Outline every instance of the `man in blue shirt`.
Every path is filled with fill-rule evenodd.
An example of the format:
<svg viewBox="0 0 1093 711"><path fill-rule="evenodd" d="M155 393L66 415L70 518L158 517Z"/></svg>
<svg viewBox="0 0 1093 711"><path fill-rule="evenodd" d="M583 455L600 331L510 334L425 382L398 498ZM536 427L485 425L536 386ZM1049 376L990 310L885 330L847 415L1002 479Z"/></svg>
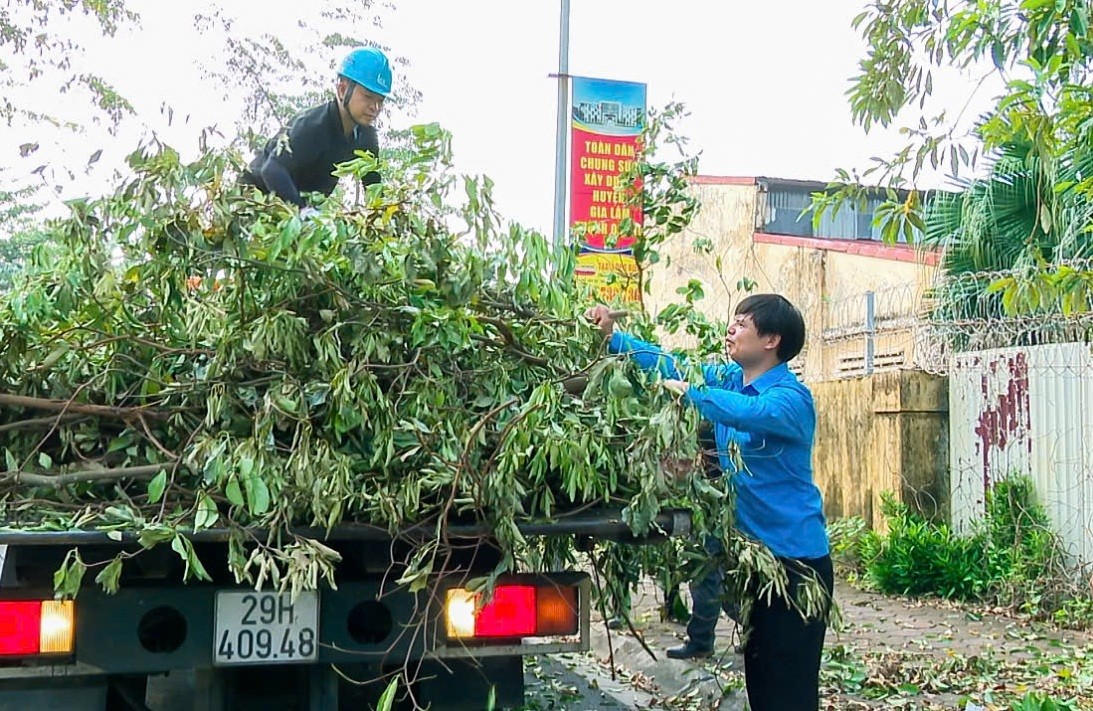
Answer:
<svg viewBox="0 0 1093 711"><path fill-rule="evenodd" d="M791 595L811 576L819 580L830 595L833 589L833 572L820 492L812 480L811 460L816 421L814 404L809 390L788 370L787 362L800 353L806 333L801 313L780 294L752 295L740 302L726 336L726 355L733 361L727 365L704 365L704 384L694 386L683 380L674 357L652 344L615 330L610 308L600 305L586 314L609 338L610 352L627 354L642 368L665 377L664 386L677 392L713 424L721 469L733 478L736 526L742 534L767 546L779 559L787 573ZM827 617L807 620L783 599L753 599L744 651L746 688L752 711L811 711L818 708L819 670ZM689 659L707 656L713 652L714 630L721 608L723 570L718 568L692 586L693 610L686 644L667 651L670 658ZM714 557L721 552L716 540L707 540L707 549ZM739 453L739 461L729 456L730 446Z"/></svg>

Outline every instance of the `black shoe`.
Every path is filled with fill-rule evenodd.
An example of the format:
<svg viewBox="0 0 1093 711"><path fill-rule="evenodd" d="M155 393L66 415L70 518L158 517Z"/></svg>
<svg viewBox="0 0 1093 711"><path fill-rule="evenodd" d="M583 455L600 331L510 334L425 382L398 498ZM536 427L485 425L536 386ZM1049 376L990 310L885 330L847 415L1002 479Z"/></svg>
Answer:
<svg viewBox="0 0 1093 711"><path fill-rule="evenodd" d="M700 659L710 657L713 653L713 649L695 646L689 642L679 646L667 649L666 654L667 658L685 660Z"/></svg>

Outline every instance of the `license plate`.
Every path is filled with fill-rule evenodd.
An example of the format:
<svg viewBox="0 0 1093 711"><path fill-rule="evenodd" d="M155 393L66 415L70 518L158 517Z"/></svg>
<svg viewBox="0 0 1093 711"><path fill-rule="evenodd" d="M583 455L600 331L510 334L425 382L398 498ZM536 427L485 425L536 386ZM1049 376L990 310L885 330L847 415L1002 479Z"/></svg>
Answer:
<svg viewBox="0 0 1093 711"><path fill-rule="evenodd" d="M314 592L300 592L294 603L290 594L270 592L222 592L216 595L215 632L213 643L214 665L271 664L316 661L318 649L318 594Z"/></svg>

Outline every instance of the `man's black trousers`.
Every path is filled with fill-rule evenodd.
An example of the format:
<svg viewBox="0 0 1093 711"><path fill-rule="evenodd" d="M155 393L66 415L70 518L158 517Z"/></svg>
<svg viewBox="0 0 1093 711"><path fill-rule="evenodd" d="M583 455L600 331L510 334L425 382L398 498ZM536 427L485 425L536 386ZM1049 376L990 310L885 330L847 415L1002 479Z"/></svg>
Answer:
<svg viewBox="0 0 1093 711"><path fill-rule="evenodd" d="M751 711L816 711L819 707L819 672L826 627L825 615L818 619L805 620L779 596L773 596L769 603L764 599L755 600L750 617L750 631L744 650L746 687ZM791 595L813 572L826 590L829 604L833 590L833 568L830 556L816 559L781 560L787 573Z"/></svg>

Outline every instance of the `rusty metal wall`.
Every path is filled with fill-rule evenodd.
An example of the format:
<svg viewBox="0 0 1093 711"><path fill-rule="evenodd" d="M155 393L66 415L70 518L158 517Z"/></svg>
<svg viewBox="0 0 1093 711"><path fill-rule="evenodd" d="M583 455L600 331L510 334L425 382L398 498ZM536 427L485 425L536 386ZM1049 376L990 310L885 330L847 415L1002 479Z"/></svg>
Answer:
<svg viewBox="0 0 1093 711"><path fill-rule="evenodd" d="M1012 475L1026 475L1033 481L1039 502L1044 505L1065 548L1079 564L1093 564L1093 351L1088 343L1060 343L988 350L954 354L949 376L950 432L950 495L953 525L966 533L985 512L985 498L993 483Z"/></svg>

